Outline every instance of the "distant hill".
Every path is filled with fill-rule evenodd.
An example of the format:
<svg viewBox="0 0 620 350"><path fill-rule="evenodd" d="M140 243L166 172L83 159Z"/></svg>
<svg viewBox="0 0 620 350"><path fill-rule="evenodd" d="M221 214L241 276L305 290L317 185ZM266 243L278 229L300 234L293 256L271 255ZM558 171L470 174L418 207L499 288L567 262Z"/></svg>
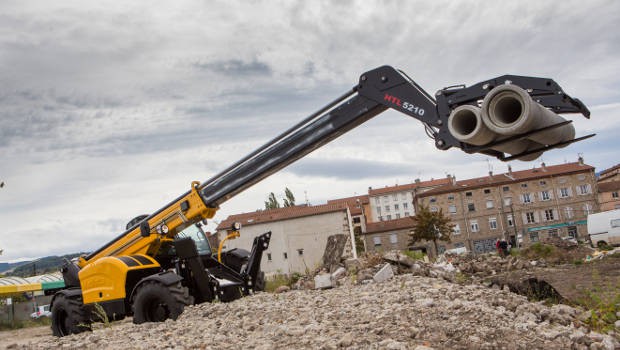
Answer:
<svg viewBox="0 0 620 350"><path fill-rule="evenodd" d="M49 256L31 261L24 261L12 264L10 263L0 263L0 272L7 276L12 276L27 277L55 272L59 271L65 259L71 260L72 258L80 256L85 253L76 253L60 256Z"/></svg>

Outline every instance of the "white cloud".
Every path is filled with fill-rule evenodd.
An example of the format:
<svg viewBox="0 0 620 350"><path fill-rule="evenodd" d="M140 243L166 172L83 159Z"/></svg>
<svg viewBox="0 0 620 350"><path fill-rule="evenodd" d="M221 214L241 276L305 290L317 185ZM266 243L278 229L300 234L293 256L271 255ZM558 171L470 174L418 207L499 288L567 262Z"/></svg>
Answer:
<svg viewBox="0 0 620 350"><path fill-rule="evenodd" d="M618 124L614 113L620 107L618 45L617 23L620 16L620 4L615 1L555 1L532 3L421 1L368 2L359 0L298 2L186 1L167 3L105 1L89 4L78 1L3 1L0 5L0 68L4 72L0 89L0 180L7 182L0 192L0 221L8 223L0 236L1 260L94 249L120 233L126 221L139 214L151 212L186 191L191 181L207 179L354 86L362 72L387 63L403 70L431 94L447 85L474 83L508 73L554 78L570 95L581 99L592 110L592 120L574 116L578 136L595 131L598 137L543 155L547 164L575 161L578 152L599 169L616 164ZM215 220L234 213L260 208L268 192L292 188L300 201L306 192L311 203L365 192L369 186L377 187L454 174L459 178L483 176L488 170L487 156L465 154L459 150L438 151L424 133L422 123L394 112L387 112L262 182L223 205ZM491 159L494 172L504 171L506 165ZM513 169L530 167L529 163L514 162ZM363 176L351 175L376 166ZM341 165L336 169L328 167L335 162ZM311 167L311 174L300 174Z"/></svg>

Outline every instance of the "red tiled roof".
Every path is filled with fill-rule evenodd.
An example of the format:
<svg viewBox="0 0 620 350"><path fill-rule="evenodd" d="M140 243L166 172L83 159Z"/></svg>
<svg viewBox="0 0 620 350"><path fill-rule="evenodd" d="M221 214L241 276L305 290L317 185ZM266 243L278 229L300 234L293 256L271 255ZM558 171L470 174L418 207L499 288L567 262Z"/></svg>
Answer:
<svg viewBox="0 0 620 350"><path fill-rule="evenodd" d="M386 221L367 223L366 228L366 233L374 233L406 228L411 228L414 226L414 222L413 217L405 217L403 218Z"/></svg>
<svg viewBox="0 0 620 350"><path fill-rule="evenodd" d="M447 178L440 179L435 179L408 184L387 187L376 189L369 189L369 196L377 195L381 195L389 193L406 191L421 187L431 187L440 186L449 183L450 180Z"/></svg>
<svg viewBox="0 0 620 350"><path fill-rule="evenodd" d="M364 212L362 210L364 204L369 204L369 195L362 195L360 196L356 196L337 199L329 200L328 199L327 204L339 204L343 203L348 206L352 215L360 215Z"/></svg>
<svg viewBox="0 0 620 350"><path fill-rule="evenodd" d="M612 181L608 182L598 183L598 192L601 193L606 192L610 192L620 190L620 181Z"/></svg>
<svg viewBox="0 0 620 350"><path fill-rule="evenodd" d="M315 215L340 211L345 211L347 207L346 203L336 203L334 204L328 204L312 206L305 206L307 205L289 207L267 210L263 210L254 212L231 215L228 217L217 226L218 231L230 228L233 222L240 222L244 226L295 218Z"/></svg>
<svg viewBox="0 0 620 350"><path fill-rule="evenodd" d="M517 171L510 173L495 174L477 178L456 181L456 184L450 183L425 192L417 195L423 197L457 191L467 189L473 189L517 182L525 181L553 176L564 175L591 171L595 168L586 164L570 163Z"/></svg>
<svg viewBox="0 0 620 350"><path fill-rule="evenodd" d="M601 176L605 175L610 172L611 172L620 168L620 164L618 164L612 167L601 171L600 174Z"/></svg>

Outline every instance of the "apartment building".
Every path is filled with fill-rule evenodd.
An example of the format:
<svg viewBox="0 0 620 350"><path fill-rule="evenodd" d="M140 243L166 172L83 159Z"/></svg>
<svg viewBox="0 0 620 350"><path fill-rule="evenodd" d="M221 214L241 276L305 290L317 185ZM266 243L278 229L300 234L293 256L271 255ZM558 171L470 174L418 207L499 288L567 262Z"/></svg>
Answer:
<svg viewBox="0 0 620 350"><path fill-rule="evenodd" d="M261 268L268 277L278 274L304 273L308 270L313 270L321 265L328 237L337 234L343 234L350 238L345 247L345 256L353 256L352 246L353 236L352 216L346 201L345 202L312 206L297 206L232 215L220 223L217 228L217 234L220 241L226 237L233 222L241 222L240 238L225 241L226 249L241 248L248 250L251 248L254 238L270 230L272 234L269 248L263 253Z"/></svg>
<svg viewBox="0 0 620 350"><path fill-rule="evenodd" d="M417 179L412 184L399 185L376 189L369 187L368 192L370 211L367 215L368 222L377 222L393 220L415 215L415 208L413 205L413 195L414 191L420 193L448 183L448 178L442 179L432 179L428 181L421 181Z"/></svg>
<svg viewBox="0 0 620 350"><path fill-rule="evenodd" d="M620 164L618 164L608 169L606 169L600 172L598 180L599 183L611 182L614 181L620 181Z"/></svg>
<svg viewBox="0 0 620 350"><path fill-rule="evenodd" d="M593 167L584 163L581 157L578 162L551 166L547 166L543 163L540 167L514 172L509 168L508 173L494 174L490 172L487 176L459 181L451 176L450 183L427 191L414 193L414 204L428 206L432 212L442 210L444 214L450 217L455 225L451 243L439 245L440 254L445 249L464 247L476 254L495 250L495 240L499 238L509 240L513 246L527 245L551 237L572 237L583 240L587 238L586 219L588 214L598 210L596 192L596 180Z"/></svg>
<svg viewBox="0 0 620 350"><path fill-rule="evenodd" d="M367 223L367 229L363 236L365 241L366 250L371 252L376 251L403 250L409 249L409 233L413 226L413 221L412 217L408 216L407 217L386 221Z"/></svg>

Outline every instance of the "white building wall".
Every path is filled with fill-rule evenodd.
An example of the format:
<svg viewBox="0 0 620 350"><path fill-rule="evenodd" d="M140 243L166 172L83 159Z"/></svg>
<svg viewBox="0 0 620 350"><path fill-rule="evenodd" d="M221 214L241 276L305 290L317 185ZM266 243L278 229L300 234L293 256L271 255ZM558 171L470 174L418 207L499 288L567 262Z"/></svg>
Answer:
<svg viewBox="0 0 620 350"><path fill-rule="evenodd" d="M322 264L322 259L328 237L337 234L343 234L350 237L350 226L347 216L347 211L334 212L259 224L243 226L240 232L240 237L233 240L229 240L225 242L226 249L239 248L250 250L254 238L270 230L272 234L269 249L263 253L261 268L267 276L278 274L304 273L308 270L312 271ZM220 240L226 236L226 231L218 231ZM350 244L347 245L349 252L345 251L345 254L350 253ZM272 260L267 259L269 254Z"/></svg>
<svg viewBox="0 0 620 350"><path fill-rule="evenodd" d="M406 191L394 192L381 195L374 195L369 197L369 202L371 210L371 222L375 222L391 220L408 216L415 216L415 210L413 204L413 196L410 190Z"/></svg>

